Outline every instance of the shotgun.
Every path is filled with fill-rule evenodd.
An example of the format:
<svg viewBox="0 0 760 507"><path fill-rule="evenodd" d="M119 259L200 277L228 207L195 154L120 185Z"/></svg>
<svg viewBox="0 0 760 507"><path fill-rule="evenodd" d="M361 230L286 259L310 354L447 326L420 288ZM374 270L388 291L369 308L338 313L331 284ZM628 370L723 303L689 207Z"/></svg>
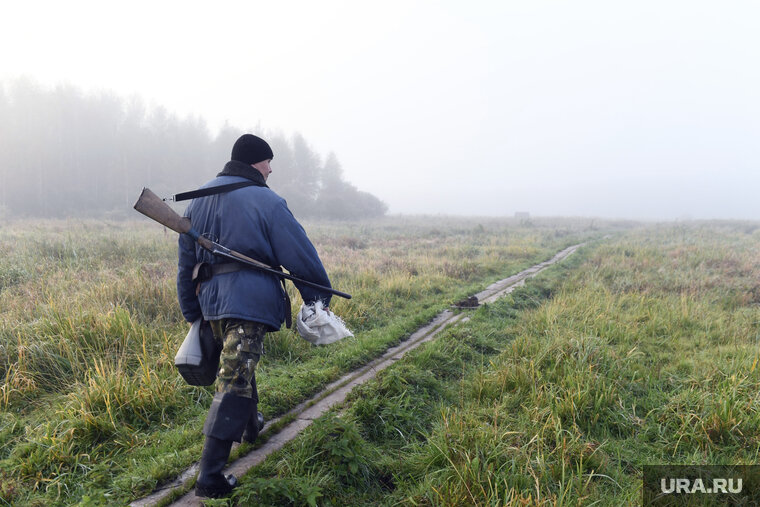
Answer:
<svg viewBox="0 0 760 507"><path fill-rule="evenodd" d="M180 216L160 198L148 188L144 188L133 209L176 232L182 234L187 234L203 248L214 255L244 264L252 268L272 274L280 278L286 279L348 299L353 297L349 294L302 279L275 269L268 265L230 249L203 236L193 229L189 218Z"/></svg>

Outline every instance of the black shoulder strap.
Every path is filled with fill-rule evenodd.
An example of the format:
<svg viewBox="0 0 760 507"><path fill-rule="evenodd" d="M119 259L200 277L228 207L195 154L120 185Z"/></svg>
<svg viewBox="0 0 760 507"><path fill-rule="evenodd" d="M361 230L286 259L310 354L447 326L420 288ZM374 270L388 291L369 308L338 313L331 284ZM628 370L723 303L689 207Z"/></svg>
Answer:
<svg viewBox="0 0 760 507"><path fill-rule="evenodd" d="M240 188L257 185L259 184L254 181L246 181L244 182L240 182L223 185L176 194L173 198L174 202L181 201L217 194L228 192Z"/></svg>

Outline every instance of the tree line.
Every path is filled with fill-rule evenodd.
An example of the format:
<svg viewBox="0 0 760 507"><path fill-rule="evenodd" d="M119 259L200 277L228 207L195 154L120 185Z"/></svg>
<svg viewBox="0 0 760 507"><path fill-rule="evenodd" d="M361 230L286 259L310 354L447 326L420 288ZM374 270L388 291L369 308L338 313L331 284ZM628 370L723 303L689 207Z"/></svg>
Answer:
<svg viewBox="0 0 760 507"><path fill-rule="evenodd" d="M81 217L130 218L134 216L131 208L144 185L163 197L194 189L213 177L229 159L233 142L245 131L227 124L212 136L203 118L191 116L182 119L159 106L148 106L138 97L125 98L109 93L88 94L70 85L46 89L27 78L0 84L0 216L27 217ZM366 218L384 215L388 207L375 196L359 190L344 179L341 166L335 154L330 152L324 159L312 149L302 135L266 132L259 129L254 133L267 139L275 154L274 169L278 174L269 181L273 189L285 199L298 218Z"/></svg>

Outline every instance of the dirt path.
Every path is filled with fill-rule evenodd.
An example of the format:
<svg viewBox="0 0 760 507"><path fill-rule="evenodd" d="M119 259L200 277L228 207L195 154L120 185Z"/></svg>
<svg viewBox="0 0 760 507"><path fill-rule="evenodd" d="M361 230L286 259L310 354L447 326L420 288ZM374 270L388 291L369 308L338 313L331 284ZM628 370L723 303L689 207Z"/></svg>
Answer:
<svg viewBox="0 0 760 507"><path fill-rule="evenodd" d="M464 318L466 314L445 310L425 326L419 329L403 342L389 349L381 356L360 368L349 373L330 384L312 398L303 402L287 413L268 422L261 433L266 434L272 425L284 418L293 418L294 420L268 439L266 443L228 465L224 473L234 473L238 478L296 437L317 418L333 407L342 403L353 388L373 378L381 371L402 358L406 353L433 339L446 327L455 324ZM564 249L548 260L488 286L485 290L475 295L478 303L490 303L524 284L526 279L534 276L544 269L562 260L577 250L583 244L579 244ZM150 506L165 502L170 497L187 488L194 482L199 467L197 463L186 470L174 481L164 486L149 496L131 503L130 506ZM191 490L170 505L179 506L202 506L201 500Z"/></svg>

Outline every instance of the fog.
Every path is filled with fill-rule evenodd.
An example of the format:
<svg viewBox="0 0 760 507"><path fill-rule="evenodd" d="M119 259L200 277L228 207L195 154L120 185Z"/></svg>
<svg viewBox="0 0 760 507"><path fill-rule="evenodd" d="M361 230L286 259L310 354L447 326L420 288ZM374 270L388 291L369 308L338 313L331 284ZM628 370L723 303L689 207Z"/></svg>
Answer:
<svg viewBox="0 0 760 507"><path fill-rule="evenodd" d="M115 9L106 2L31 2L8 4L0 23L0 43L5 49L0 67L0 80L8 82L23 76L52 89L64 83L88 92L144 97L150 107L162 106L180 118L204 118L212 137L227 124L244 130L302 134L319 155L335 152L347 181L387 203L390 213L508 215L524 210L534 215L591 216L646 219L723 218L760 219L760 94L760 5L755 2L637 1L382 2L325 2L132 2ZM205 160L211 178L226 160ZM271 185L277 189L277 161L276 153ZM9 149L10 137L6 131L1 142Z"/></svg>

